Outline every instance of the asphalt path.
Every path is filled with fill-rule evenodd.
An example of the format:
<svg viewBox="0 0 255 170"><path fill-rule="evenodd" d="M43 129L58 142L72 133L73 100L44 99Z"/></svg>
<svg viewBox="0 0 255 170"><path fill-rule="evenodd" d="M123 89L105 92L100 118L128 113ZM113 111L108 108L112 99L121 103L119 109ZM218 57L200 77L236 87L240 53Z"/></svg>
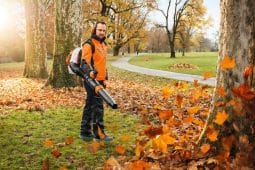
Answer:
<svg viewBox="0 0 255 170"><path fill-rule="evenodd" d="M151 69L137 66L133 65L128 62L132 57L133 56L128 56L126 57L122 57L117 60L113 62L112 61L112 66L122 69L127 70L133 72L139 73L147 75L154 76L162 77L172 79L181 80L190 82L194 82L194 80L198 80L198 84L199 83L211 86L215 86L216 79L215 78L211 78L204 80L203 81L203 77L198 75L185 74L172 72L160 70Z"/></svg>

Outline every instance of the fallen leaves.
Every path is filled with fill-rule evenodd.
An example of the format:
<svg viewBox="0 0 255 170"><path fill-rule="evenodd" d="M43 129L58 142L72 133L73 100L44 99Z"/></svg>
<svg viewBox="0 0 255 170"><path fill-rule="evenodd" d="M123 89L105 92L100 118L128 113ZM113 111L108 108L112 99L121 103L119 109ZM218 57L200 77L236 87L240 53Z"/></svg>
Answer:
<svg viewBox="0 0 255 170"><path fill-rule="evenodd" d="M217 112L215 120L212 122L214 122L219 125L221 125L227 120L229 115L223 110L222 112Z"/></svg>
<svg viewBox="0 0 255 170"><path fill-rule="evenodd" d="M203 144L200 148L202 153L204 154L208 152L210 150L211 146L210 144Z"/></svg>

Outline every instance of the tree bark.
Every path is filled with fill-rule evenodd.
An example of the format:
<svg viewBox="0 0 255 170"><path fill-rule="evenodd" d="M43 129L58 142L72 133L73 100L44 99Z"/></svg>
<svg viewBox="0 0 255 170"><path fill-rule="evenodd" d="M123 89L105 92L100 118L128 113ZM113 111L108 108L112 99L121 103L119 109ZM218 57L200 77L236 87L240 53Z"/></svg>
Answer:
<svg viewBox="0 0 255 170"><path fill-rule="evenodd" d="M246 161L247 165L255 166L254 161L254 145L250 145L255 142L255 94L254 90L255 86L254 66L255 62L255 0L244 0L240 1L234 0L222 0L220 4L221 6L221 14L219 52L217 72L217 81L210 110L210 114L205 127L199 139L199 144L206 143L211 143L216 148L216 152L222 155L237 154L246 160L252 159L252 161ZM231 69L224 69L221 64L226 55L228 56L236 61L236 66ZM225 111L228 115L228 119L221 125L216 124L215 120L217 113ZM212 127L219 132L217 140L213 142L208 140L208 134L212 131ZM222 95L217 90L223 87L227 95ZM235 104L226 104L232 100ZM242 90L247 89L247 94ZM247 68L251 68L249 72L247 72ZM231 143L226 144L226 140ZM239 91L233 90L234 88L239 90ZM235 96L232 92L235 91ZM244 76L244 69L246 74Z"/></svg>
<svg viewBox="0 0 255 170"><path fill-rule="evenodd" d="M53 61L53 65L52 70L50 76L46 85L50 85L54 87L72 87L78 85L73 77L73 76L68 73L68 69L65 63L66 56L70 53L70 51L76 47L80 46L80 40L82 33L82 0L71 1L67 0L55 0L55 30L54 44Z"/></svg>
<svg viewBox="0 0 255 170"><path fill-rule="evenodd" d="M24 0L25 9L26 21L26 30L25 51L25 66L23 74L25 77L34 78L45 78L48 76L47 69L47 53L46 49L45 30L45 8L46 10L45 4L43 4L41 0Z"/></svg>

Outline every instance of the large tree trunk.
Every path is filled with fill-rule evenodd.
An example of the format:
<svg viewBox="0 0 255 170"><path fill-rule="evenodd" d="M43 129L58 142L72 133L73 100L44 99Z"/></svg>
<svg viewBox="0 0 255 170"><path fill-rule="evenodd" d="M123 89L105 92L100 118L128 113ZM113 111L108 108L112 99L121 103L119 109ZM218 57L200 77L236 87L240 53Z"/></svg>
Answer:
<svg viewBox="0 0 255 170"><path fill-rule="evenodd" d="M46 7L41 0L24 0L25 7L26 21L26 30L25 51L25 66L23 74L26 77L41 78L45 78L48 76L47 69L47 56L45 34L45 11Z"/></svg>
<svg viewBox="0 0 255 170"><path fill-rule="evenodd" d="M47 83L55 87L70 87L78 85L73 77L73 76L68 73L68 69L65 63L66 57L70 51L76 47L80 46L80 41L82 33L82 0L71 1L67 0L56 0L55 3L55 33L54 42L53 63L53 67L49 78Z"/></svg>
<svg viewBox="0 0 255 170"><path fill-rule="evenodd" d="M217 82L210 111L210 114L203 132L200 137L199 143L212 143L218 153L220 152L226 159L231 154L246 160L245 164L249 166L255 166L254 154L255 130L255 94L254 90L255 86L254 66L255 60L255 0L244 0L240 1L234 0L221 0L221 15L219 52L217 74ZM234 68L225 69L221 65L225 56L230 56L230 58L235 60L236 64ZM216 115L220 116L219 112L223 113L225 111L229 118L221 125L215 122ZM209 140L211 134L218 131L219 133L216 141ZM219 93L219 89L225 89L226 95ZM217 118L223 119L221 116ZM236 95L234 96L234 91Z"/></svg>

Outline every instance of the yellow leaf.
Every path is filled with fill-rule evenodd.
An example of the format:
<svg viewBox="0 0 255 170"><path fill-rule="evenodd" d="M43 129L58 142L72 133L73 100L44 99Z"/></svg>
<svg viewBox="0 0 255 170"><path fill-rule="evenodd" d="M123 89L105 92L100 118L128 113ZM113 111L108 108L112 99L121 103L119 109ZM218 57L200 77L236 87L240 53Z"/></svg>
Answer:
<svg viewBox="0 0 255 170"><path fill-rule="evenodd" d="M162 89L162 95L164 98L168 98L170 95L174 93L175 92L168 87L169 86L164 86Z"/></svg>
<svg viewBox="0 0 255 170"><path fill-rule="evenodd" d="M135 152L135 155L138 157L140 157L140 155L143 150L143 146L138 143L137 144Z"/></svg>
<svg viewBox="0 0 255 170"><path fill-rule="evenodd" d="M232 59L227 55L226 54L220 64L222 69L231 69L235 67L236 66L235 59Z"/></svg>
<svg viewBox="0 0 255 170"><path fill-rule="evenodd" d="M131 137L131 135L127 134L126 135L122 135L120 138L121 141L123 142L127 142Z"/></svg>
<svg viewBox="0 0 255 170"><path fill-rule="evenodd" d="M217 112L215 120L212 122L214 122L219 125L222 125L227 119L229 115L224 111L222 112Z"/></svg>

